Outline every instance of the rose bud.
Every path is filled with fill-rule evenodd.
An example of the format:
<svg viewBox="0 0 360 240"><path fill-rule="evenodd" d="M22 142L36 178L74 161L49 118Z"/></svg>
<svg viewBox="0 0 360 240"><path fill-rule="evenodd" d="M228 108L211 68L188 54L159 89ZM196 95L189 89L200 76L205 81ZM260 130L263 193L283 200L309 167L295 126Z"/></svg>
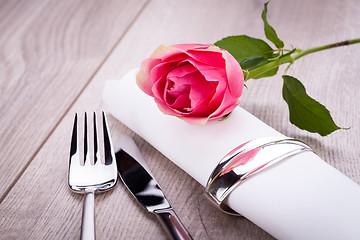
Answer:
<svg viewBox="0 0 360 240"><path fill-rule="evenodd" d="M224 50L212 45L194 44L177 44L179 45L166 46L162 45L157 48L151 56L143 61L139 72L137 75L137 83L141 90L153 97L159 109L165 114L176 116L181 118L191 124L205 124L208 120L215 119L220 119L232 112L239 103L239 97L241 96L244 84L244 76L241 68L239 64L231 54Z"/></svg>

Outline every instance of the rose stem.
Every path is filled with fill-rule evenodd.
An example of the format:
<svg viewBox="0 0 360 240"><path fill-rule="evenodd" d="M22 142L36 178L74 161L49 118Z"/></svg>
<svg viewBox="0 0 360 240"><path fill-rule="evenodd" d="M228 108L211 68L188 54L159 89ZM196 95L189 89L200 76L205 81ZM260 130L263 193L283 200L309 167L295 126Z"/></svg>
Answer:
<svg viewBox="0 0 360 240"><path fill-rule="evenodd" d="M291 63L291 64L296 60L308 54L333 48L343 46L349 45L357 43L360 43L360 38L356 39L355 39L343 41L331 44L321 46L298 51L292 55L286 56L284 57L268 63L262 66L251 71L247 73L247 79L253 78L259 75L286 63Z"/></svg>

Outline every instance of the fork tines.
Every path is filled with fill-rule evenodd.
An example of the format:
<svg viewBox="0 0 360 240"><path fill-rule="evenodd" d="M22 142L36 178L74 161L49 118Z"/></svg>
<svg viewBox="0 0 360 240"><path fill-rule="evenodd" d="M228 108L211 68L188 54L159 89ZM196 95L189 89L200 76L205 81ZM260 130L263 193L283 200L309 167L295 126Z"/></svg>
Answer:
<svg viewBox="0 0 360 240"><path fill-rule="evenodd" d="M104 146L103 144L104 161L105 165L110 165L114 161L112 153L112 143L110 137L106 114L102 110L102 122L103 136L98 136L97 116L96 112L93 112L92 120L93 126L92 131L88 131L88 115L86 111L84 114L84 125L83 129L78 129L78 113L75 114L72 136L70 151L70 159L78 159L81 163L81 165L90 164L95 164L101 159L99 148L99 138L103 137ZM83 130L83 146L79 146L78 136L81 136L80 131ZM79 157L80 153L81 152L83 153L83 157ZM93 154L94 155L90 156L90 151L92 150ZM93 138L89 138L92 132ZM89 140L89 139L94 139L91 143ZM93 163L89 160L92 158L93 159ZM83 163L81 160L79 159L83 159Z"/></svg>

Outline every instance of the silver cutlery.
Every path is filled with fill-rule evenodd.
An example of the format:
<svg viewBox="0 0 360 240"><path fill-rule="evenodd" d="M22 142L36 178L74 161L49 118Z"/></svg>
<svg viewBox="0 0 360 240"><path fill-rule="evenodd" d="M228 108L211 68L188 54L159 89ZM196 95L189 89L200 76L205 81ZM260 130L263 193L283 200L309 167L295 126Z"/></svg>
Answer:
<svg viewBox="0 0 360 240"><path fill-rule="evenodd" d="M87 113L84 114L84 129L83 138L78 132L78 115L76 112L75 116L70 150L70 154L68 178L68 183L71 190L77 193L84 193L81 233L81 239L95 239L95 193L102 192L110 189L116 185L117 179L117 170L114 152L111 140L105 113L102 111L102 120L103 136L104 146L103 144L104 159L101 157L99 149L103 149L99 144L97 120L97 116L95 112L93 114L93 130L91 131L87 124ZM89 138L93 140L92 145L89 145L88 134L89 136L92 131L94 136ZM93 165L90 160L90 150L92 146L93 152ZM80 149L80 142L83 142L83 147ZM82 154L79 152L83 150Z"/></svg>
<svg viewBox="0 0 360 240"><path fill-rule="evenodd" d="M116 153L115 153L119 175L122 180L132 194L148 211L155 214L167 232L171 239L181 239L183 240L192 239L190 235L172 208L151 172L132 138L127 135L122 135L117 143Z"/></svg>

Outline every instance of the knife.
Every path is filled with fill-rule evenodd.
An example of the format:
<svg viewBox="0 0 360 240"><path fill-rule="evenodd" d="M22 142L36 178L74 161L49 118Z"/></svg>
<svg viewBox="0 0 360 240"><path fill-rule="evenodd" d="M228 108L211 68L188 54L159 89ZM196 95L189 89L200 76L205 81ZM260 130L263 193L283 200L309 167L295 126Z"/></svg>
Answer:
<svg viewBox="0 0 360 240"><path fill-rule="evenodd" d="M125 185L135 198L150 212L155 214L171 239L182 240L187 240L192 238L172 208L143 158L137 146L131 137L127 135L122 135L118 141L115 155L117 163L118 172L121 179Z"/></svg>

